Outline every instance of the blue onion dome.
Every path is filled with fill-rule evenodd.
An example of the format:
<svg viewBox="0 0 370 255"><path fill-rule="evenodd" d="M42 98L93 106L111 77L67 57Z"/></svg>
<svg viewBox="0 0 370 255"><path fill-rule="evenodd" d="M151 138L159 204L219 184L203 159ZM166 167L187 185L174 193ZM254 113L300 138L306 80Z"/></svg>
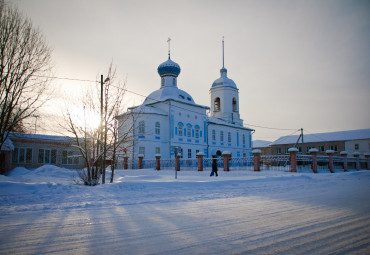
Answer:
<svg viewBox="0 0 370 255"><path fill-rule="evenodd" d="M181 70L180 66L169 58L169 59L158 66L158 73L161 77L166 76L173 76L177 77L180 74Z"/></svg>

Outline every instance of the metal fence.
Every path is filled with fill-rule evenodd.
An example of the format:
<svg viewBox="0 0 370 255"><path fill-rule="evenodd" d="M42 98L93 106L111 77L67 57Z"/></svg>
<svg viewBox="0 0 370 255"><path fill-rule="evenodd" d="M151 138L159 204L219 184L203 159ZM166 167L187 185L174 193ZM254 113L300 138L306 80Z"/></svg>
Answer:
<svg viewBox="0 0 370 255"><path fill-rule="evenodd" d="M260 155L260 170L263 171L271 170L276 171L290 171L290 155ZM346 157L337 157L333 156L333 166L334 170L343 170L344 168L345 161L347 161L347 170L356 170L359 166L360 169L367 169L367 162L365 158ZM229 158L229 167L230 171L235 170L247 170L252 171L254 170L253 157L245 157L241 158ZM312 170L312 155L305 155L297 154L297 171ZM180 171L197 171L198 167L198 159L180 159ZM317 170L329 170L329 156L317 156ZM175 169L176 163L176 159L160 159L160 169ZM156 159L143 159L143 169L156 169ZM203 170L211 170L213 158L203 158ZM128 169L139 169L139 160L128 160ZM223 158L216 158L219 171L223 170L224 164ZM119 169L124 169L123 158L119 158L116 168ZM360 164L357 168L356 164Z"/></svg>

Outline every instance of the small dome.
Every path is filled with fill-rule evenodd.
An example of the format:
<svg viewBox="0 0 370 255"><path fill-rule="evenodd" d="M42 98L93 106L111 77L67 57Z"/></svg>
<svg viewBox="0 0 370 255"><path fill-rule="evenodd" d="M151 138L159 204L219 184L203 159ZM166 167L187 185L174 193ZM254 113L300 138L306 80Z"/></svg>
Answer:
<svg viewBox="0 0 370 255"><path fill-rule="evenodd" d="M158 66L158 73L161 77L166 76L168 75L177 77L180 74L181 70L180 66L169 58L169 59Z"/></svg>
<svg viewBox="0 0 370 255"><path fill-rule="evenodd" d="M164 87L160 89L153 92L147 97L143 103L143 105L146 105L158 102L160 102L168 100L173 100L182 102L190 104L195 104L195 103L192 97L186 92L175 87Z"/></svg>
<svg viewBox="0 0 370 255"><path fill-rule="evenodd" d="M223 67L220 71L221 75L221 77L214 81L212 85L212 88L220 86L232 87L236 89L237 89L237 87L234 81L231 79L227 77L227 69Z"/></svg>

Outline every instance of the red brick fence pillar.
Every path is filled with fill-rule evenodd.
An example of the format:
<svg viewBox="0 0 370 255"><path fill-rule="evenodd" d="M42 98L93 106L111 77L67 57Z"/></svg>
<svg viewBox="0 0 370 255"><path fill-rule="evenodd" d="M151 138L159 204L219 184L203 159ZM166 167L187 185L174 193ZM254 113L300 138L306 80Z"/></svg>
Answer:
<svg viewBox="0 0 370 255"><path fill-rule="evenodd" d="M161 154L155 154L156 162L156 170L160 170L160 162Z"/></svg>
<svg viewBox="0 0 370 255"><path fill-rule="evenodd" d="M299 150L298 149L293 147L294 148L289 148L288 151L290 154L290 172L297 172L297 154Z"/></svg>
<svg viewBox="0 0 370 255"><path fill-rule="evenodd" d="M358 152L354 152L353 155L356 159L356 164L355 162L356 166L356 170L359 171L360 169L360 159L359 161L360 157L359 159L360 153Z"/></svg>
<svg viewBox="0 0 370 255"><path fill-rule="evenodd" d="M144 155L143 154L139 154L138 156L139 160L139 169L143 169L143 161Z"/></svg>
<svg viewBox="0 0 370 255"><path fill-rule="evenodd" d="M176 171L180 171L180 162L181 154L180 153L176 155L175 169Z"/></svg>
<svg viewBox="0 0 370 255"><path fill-rule="evenodd" d="M326 150L326 154L327 154L329 158L328 167L330 172L333 173L334 173L334 168L333 159L334 151L332 150Z"/></svg>
<svg viewBox="0 0 370 255"><path fill-rule="evenodd" d="M200 152L197 153L198 165L198 171L203 171L203 161L204 153Z"/></svg>
<svg viewBox="0 0 370 255"><path fill-rule="evenodd" d="M313 173L315 173L316 175L317 171L317 157L318 149L314 148L313 148L309 150L309 152L312 157L312 169Z"/></svg>
<svg viewBox="0 0 370 255"><path fill-rule="evenodd" d="M126 156L124 156L124 169L128 170L126 169L128 169L128 157Z"/></svg>
<svg viewBox="0 0 370 255"><path fill-rule="evenodd" d="M231 156L231 152L227 151L225 151L221 154L223 155L224 167L224 171L228 171L230 170L229 167L229 160Z"/></svg>
<svg viewBox="0 0 370 255"><path fill-rule="evenodd" d="M340 154L343 158L343 168L344 172L347 172L348 170L348 161L347 157L348 153L347 151L341 151Z"/></svg>
<svg viewBox="0 0 370 255"><path fill-rule="evenodd" d="M254 171L260 171L260 158L261 150L257 149L256 149L252 151L253 157L253 161Z"/></svg>
<svg viewBox="0 0 370 255"><path fill-rule="evenodd" d="M367 170L370 170L370 153L365 153L364 155L366 159L367 163Z"/></svg>

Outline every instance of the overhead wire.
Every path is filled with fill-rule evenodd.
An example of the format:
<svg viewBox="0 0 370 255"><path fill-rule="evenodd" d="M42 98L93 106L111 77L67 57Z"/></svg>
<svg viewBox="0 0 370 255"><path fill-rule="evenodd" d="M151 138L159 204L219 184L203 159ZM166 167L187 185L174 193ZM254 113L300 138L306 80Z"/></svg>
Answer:
<svg viewBox="0 0 370 255"><path fill-rule="evenodd" d="M65 77L51 76L47 76L35 75L33 76L48 78L65 80L76 81L87 82L96 83L100 83L100 81L96 81L85 79L71 78ZM152 100L156 102L162 102L167 104L170 105L169 103L158 100L127 89L110 84L111 87L114 87L138 96ZM294 130L296 132L297 129L280 128L272 127L268 127L259 125L251 124L247 123L249 124L243 124L243 127L251 129L251 128L247 127L249 126L267 129L285 131L289 131ZM205 116L209 117L208 116L207 114L203 114L198 112L175 105L171 105L171 107L174 107L179 109L184 110ZM135 106L138 107L140 106ZM300 130L299 128L298 131Z"/></svg>

